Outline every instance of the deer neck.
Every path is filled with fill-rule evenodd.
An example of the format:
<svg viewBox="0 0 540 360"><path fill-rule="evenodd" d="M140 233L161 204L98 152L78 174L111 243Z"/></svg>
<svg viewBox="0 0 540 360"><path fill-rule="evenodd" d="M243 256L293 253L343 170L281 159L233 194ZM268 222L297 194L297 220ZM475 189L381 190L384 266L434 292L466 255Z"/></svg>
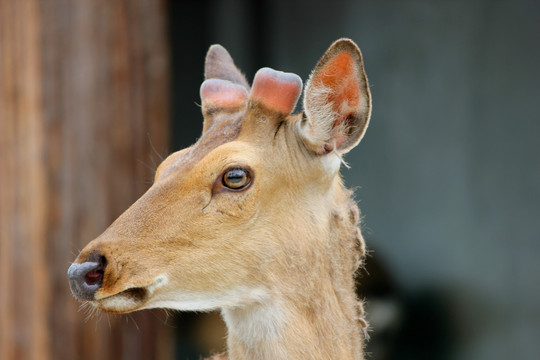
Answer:
<svg viewBox="0 0 540 360"><path fill-rule="evenodd" d="M310 261L277 277L279 282L266 289L266 296L257 302L240 307L222 309L222 314L228 329L228 346L229 358L233 360L244 359L363 359L363 337L361 331L363 323L359 318L362 314L362 308L356 297L353 276L353 266L349 260L352 252L349 246L341 247L336 243L354 243L357 232L348 237L343 235L357 229L353 219L354 225L340 226L339 222L348 222L349 208L345 212L334 212L329 239L319 239L321 246L326 247L325 251L316 251L309 257Z"/></svg>
<svg viewBox="0 0 540 360"><path fill-rule="evenodd" d="M298 305L295 300L283 298L269 298L269 302L256 304L239 308L223 309L222 313L228 328L228 337L229 359L233 360L244 359L361 359L362 346L358 323L352 314L356 310L349 308L344 308L348 301L340 301L338 293L327 299L320 298ZM354 300L354 294L350 294L350 298Z"/></svg>

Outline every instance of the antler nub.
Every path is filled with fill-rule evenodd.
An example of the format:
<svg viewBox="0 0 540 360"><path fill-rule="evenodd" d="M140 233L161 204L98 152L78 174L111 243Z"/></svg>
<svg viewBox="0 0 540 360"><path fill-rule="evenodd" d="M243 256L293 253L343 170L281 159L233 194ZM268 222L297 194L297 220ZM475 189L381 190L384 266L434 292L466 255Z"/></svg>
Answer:
<svg viewBox="0 0 540 360"><path fill-rule="evenodd" d="M215 79L208 79L203 82L200 89L200 93L203 109L208 108L226 108L235 109L243 106L247 100L247 91L243 86L235 84L227 80Z"/></svg>
<svg viewBox="0 0 540 360"><path fill-rule="evenodd" d="M302 90L302 79L296 74L277 71L270 68L262 68L255 75L251 91L249 97L251 101L259 102L271 109L284 114L289 114L294 110Z"/></svg>

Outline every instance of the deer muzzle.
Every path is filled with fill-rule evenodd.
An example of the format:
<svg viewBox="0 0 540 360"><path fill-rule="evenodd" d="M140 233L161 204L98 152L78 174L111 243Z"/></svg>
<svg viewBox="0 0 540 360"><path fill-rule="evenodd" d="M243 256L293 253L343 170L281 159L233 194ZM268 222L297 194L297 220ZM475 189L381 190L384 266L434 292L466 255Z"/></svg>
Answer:
<svg viewBox="0 0 540 360"><path fill-rule="evenodd" d="M102 283L104 271L106 266L106 262L105 258L101 256L96 259L96 261L87 261L81 264L73 263L68 270L68 277L71 290L75 297L81 300L95 300L95 293L100 287Z"/></svg>

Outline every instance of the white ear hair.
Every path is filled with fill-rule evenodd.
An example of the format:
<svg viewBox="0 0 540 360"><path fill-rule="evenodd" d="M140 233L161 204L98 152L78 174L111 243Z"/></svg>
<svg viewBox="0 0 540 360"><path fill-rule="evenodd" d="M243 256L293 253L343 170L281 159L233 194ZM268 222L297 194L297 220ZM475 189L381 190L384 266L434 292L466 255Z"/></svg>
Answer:
<svg viewBox="0 0 540 360"><path fill-rule="evenodd" d="M307 83L304 93L304 110L305 118L298 126L299 133L307 147L320 155L334 152L340 155L346 153L356 146L363 136L368 125L371 111L371 97L367 80L363 67L362 56L355 43L347 39L341 39L332 44L315 67Z"/></svg>
<svg viewBox="0 0 540 360"><path fill-rule="evenodd" d="M331 88L324 86L319 86L311 91L309 98L305 96L303 100L303 104L306 121L301 123L299 126L299 130L305 140L310 143L310 145L316 146L327 141L327 139L331 138L334 121L339 115L334 109L332 104L329 100L329 96L332 92ZM310 85L311 79L307 81ZM316 123L313 119L317 119Z"/></svg>

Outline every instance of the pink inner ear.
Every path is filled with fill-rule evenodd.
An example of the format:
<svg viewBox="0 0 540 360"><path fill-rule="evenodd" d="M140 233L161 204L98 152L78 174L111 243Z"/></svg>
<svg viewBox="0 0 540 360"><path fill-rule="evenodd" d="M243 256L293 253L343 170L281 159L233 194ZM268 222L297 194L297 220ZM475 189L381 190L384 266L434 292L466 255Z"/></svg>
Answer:
<svg viewBox="0 0 540 360"><path fill-rule="evenodd" d="M313 80L314 86L316 87L321 85L331 90L328 94L328 101L333 104L333 110L340 114L340 117L335 121L334 126L340 125L348 116L357 111L361 101L360 86L358 75L354 59L348 51L343 51L335 56L330 60L324 66Z"/></svg>
<svg viewBox="0 0 540 360"><path fill-rule="evenodd" d="M208 79L203 82L200 89L200 94L203 107L226 108L237 108L243 106L247 100L247 90L242 86L238 85L226 80L216 79Z"/></svg>
<svg viewBox="0 0 540 360"><path fill-rule="evenodd" d="M256 73L250 94L250 100L257 101L272 109L285 114L289 114L294 110L302 89L302 81L298 75L290 73L281 72L268 68L262 68Z"/></svg>

